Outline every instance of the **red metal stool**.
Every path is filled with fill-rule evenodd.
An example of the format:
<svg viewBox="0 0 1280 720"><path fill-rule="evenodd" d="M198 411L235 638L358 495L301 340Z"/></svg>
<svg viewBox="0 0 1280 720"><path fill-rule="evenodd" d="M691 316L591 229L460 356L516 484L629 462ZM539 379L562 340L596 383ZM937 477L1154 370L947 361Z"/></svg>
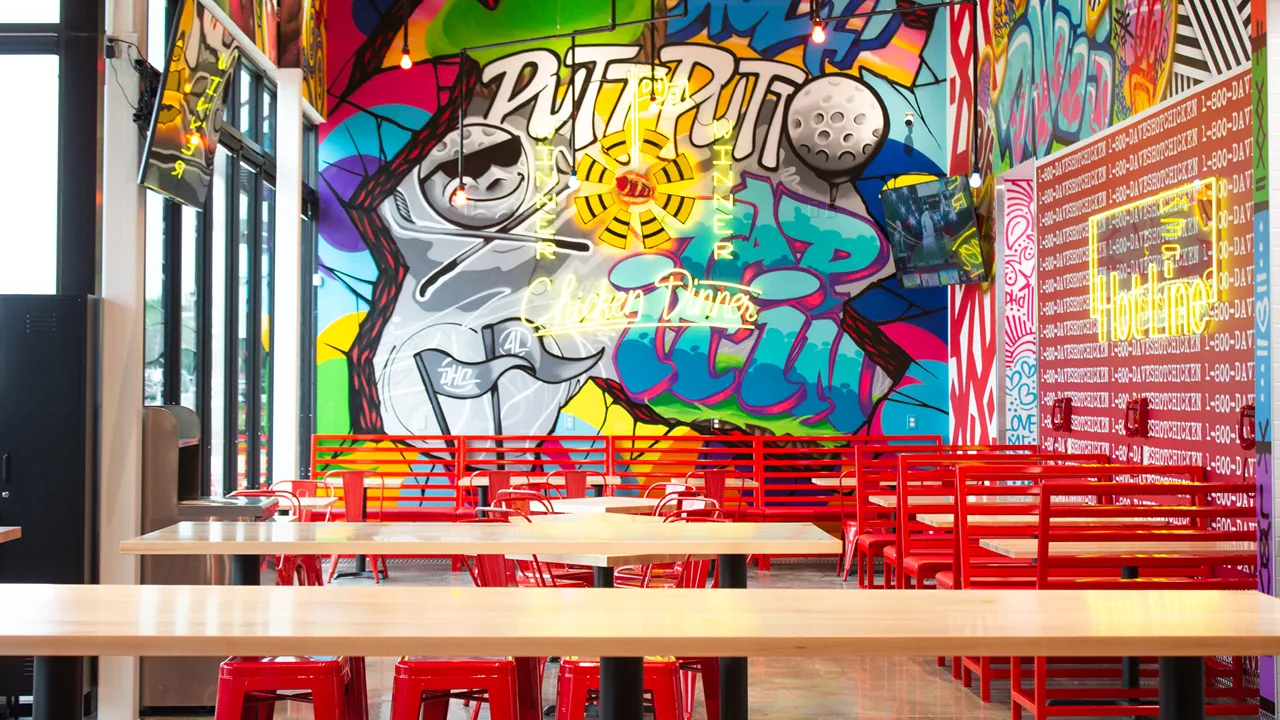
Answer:
<svg viewBox="0 0 1280 720"><path fill-rule="evenodd" d="M599 689L600 669L598 660L587 660L576 658L563 658L560 663L556 720L584 720L586 706ZM645 658L643 665L643 685L653 704L655 720L683 720L680 705L679 665L673 658Z"/></svg>
<svg viewBox="0 0 1280 720"><path fill-rule="evenodd" d="M368 720L363 658L279 657L232 657L221 663L214 720L270 720L276 702L285 701L307 702L313 705L316 720ZM305 691L297 694L285 694L289 691Z"/></svg>
<svg viewBox="0 0 1280 720"><path fill-rule="evenodd" d="M489 703L491 720L517 720L517 670L515 661L510 658L440 658L412 657L402 659L395 665L391 713L391 720L446 720L450 700L454 698Z"/></svg>

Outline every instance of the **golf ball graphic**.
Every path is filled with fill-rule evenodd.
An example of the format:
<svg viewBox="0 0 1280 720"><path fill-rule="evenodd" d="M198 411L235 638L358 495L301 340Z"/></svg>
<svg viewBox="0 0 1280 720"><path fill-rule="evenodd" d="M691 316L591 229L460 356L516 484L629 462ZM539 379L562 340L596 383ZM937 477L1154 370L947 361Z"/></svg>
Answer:
<svg viewBox="0 0 1280 720"><path fill-rule="evenodd" d="M802 85L791 100L786 121L787 136L798 159L830 184L851 181L861 168L865 167L884 143L888 120L885 108L869 86L861 80L849 75L835 74L812 78Z"/></svg>

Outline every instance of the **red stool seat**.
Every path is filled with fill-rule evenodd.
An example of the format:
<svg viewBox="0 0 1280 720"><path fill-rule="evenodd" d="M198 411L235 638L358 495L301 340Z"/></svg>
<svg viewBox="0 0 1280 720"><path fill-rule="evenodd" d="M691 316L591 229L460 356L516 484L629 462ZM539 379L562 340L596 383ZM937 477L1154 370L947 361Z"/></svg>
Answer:
<svg viewBox="0 0 1280 720"><path fill-rule="evenodd" d="M600 678L599 660L576 658L563 658L560 663L556 720L584 720L586 706L593 695L598 693ZM673 658L645 658L643 665L643 687L651 697L654 710L654 720L683 720L680 707L679 664Z"/></svg>
<svg viewBox="0 0 1280 720"><path fill-rule="evenodd" d="M517 720L517 666L513 658L482 657L444 658L406 657L397 662L394 675L391 714L391 720L446 720L450 699L461 699L489 703L491 720Z"/></svg>
<svg viewBox="0 0 1280 720"><path fill-rule="evenodd" d="M278 656L274 657L232 657L221 663L214 720L244 720L248 717L270 716L276 702L292 701L312 703L316 720L367 720L367 696L365 684L363 658Z"/></svg>

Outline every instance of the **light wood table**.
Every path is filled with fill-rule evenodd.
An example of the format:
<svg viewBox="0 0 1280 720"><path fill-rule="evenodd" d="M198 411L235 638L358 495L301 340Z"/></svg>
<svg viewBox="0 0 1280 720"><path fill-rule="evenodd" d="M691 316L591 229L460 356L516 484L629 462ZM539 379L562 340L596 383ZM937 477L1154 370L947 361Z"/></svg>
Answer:
<svg viewBox="0 0 1280 720"><path fill-rule="evenodd" d="M635 514L651 514L660 502L661 498L623 497L610 496L606 497L560 499L552 499L548 501L556 513L575 514L610 513Z"/></svg>
<svg viewBox="0 0 1280 720"><path fill-rule="evenodd" d="M1065 542L1051 544L1050 552L1052 557L1097 556L1121 557L1150 555L1173 556L1223 556L1256 553L1256 542L1199 542L1177 541L1145 541L1137 542ZM1029 538L989 538L979 541L982 547L1007 557L1034 560L1038 558L1038 540Z"/></svg>
<svg viewBox="0 0 1280 720"><path fill-rule="evenodd" d="M640 558L717 555L722 587L746 589L746 559L748 554L834 554L840 552L841 542L810 523L651 523L597 521L580 523L181 523L120 544L123 554L160 555L232 555L246 582L257 583L260 555L323 555L340 554L395 555L580 555L588 548L593 556L629 555ZM620 658L616 656L601 658L602 683L628 688L620 705L636 711L601 715L622 720L641 720L639 713L643 671L642 656ZM733 720L747 716L747 661L745 657L721 658L722 717ZM613 586L613 564L595 566L596 587ZM539 612L535 626L541 623L541 606L527 604L524 612Z"/></svg>
<svg viewBox="0 0 1280 720"><path fill-rule="evenodd" d="M1088 517L1059 517L1051 519L1054 526L1130 525L1163 525L1168 523L1154 518ZM1039 522L1039 514L1021 515L969 515L968 522L974 526L1037 526ZM917 520L923 524L943 529L951 529L955 527L955 516L951 514L938 514L924 513L917 515Z"/></svg>
<svg viewBox="0 0 1280 720"><path fill-rule="evenodd" d="M21 528L14 526L0 526L0 543L4 543L19 539L21 538Z"/></svg>
<svg viewBox="0 0 1280 720"><path fill-rule="evenodd" d="M37 676L51 668L80 668L82 656L298 655L591 656L612 653L631 655L798 657L954 655L1161 656L1161 718L1188 720L1203 718L1203 696L1184 689L1204 686L1203 656L1267 655L1280 646L1280 600L1258 592L1177 590L1103 591L968 590L939 603L934 594L915 591L850 592L838 590L662 590L661 599L642 591L599 592L567 589L481 589L477 588L8 585L0 596L0 655L37 656ZM625 688L602 683L602 719L641 718L642 696L638 684L629 698L618 697ZM49 720L80 720L78 694L36 711ZM745 704L724 715L728 720L745 720Z"/></svg>
<svg viewBox="0 0 1280 720"><path fill-rule="evenodd" d="M660 555L693 553L726 555L771 554L821 555L839 553L840 541L810 523L652 523L598 522L476 523L252 523L183 522L121 543L121 553L133 555L324 555L361 553L371 555L495 555L519 552L545 554L581 552L585 547L602 554L623 553Z"/></svg>

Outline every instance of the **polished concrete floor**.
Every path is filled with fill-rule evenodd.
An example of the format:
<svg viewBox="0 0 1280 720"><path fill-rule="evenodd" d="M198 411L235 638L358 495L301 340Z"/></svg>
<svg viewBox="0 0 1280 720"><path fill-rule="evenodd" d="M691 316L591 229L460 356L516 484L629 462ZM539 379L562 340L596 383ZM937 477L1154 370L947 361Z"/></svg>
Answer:
<svg viewBox="0 0 1280 720"><path fill-rule="evenodd" d="M844 659L801 658L793 659L758 659L750 662L752 720L810 719L833 720L878 720L882 718L1010 718L1008 701L984 705L973 692L952 681L948 669L936 667L935 658L866 658ZM833 562L807 561L803 563L775 561L770 572L749 571L749 585L763 587L841 588L842 584L835 574ZM437 563L393 564L389 583L400 585L469 585L471 580L463 573L450 573L447 565ZM393 659L369 659L368 669L371 713L372 718L389 718L389 710ZM544 698L549 705L555 698L555 665L549 665ZM467 720L471 712L455 701L448 720ZM288 717L310 717L310 708L292 703ZM694 719L705 718L700 699L695 708ZM338 580L339 584L372 582L367 580Z"/></svg>

